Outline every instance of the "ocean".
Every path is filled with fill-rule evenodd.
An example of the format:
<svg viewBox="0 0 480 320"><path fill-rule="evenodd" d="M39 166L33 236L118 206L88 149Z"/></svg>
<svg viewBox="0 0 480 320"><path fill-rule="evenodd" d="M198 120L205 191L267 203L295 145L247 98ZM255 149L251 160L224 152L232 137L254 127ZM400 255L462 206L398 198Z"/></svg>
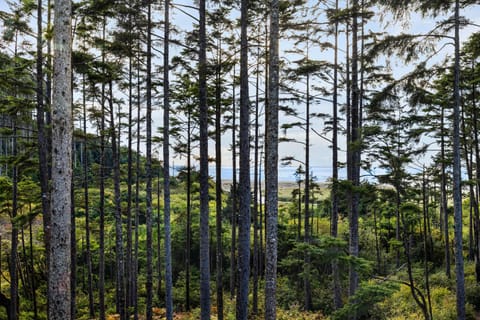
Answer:
<svg viewBox="0 0 480 320"><path fill-rule="evenodd" d="M311 170L311 176L318 182L327 182L331 178L332 174L332 169L328 167L312 166L310 172ZM278 169L278 176L279 182L295 182L296 180L295 172L298 167L288 166L280 166ZM222 180L233 180L233 167L222 167ZM346 169L342 167L339 171L339 178L346 178ZM181 166L174 166L171 173L175 176L183 167ZM210 165L209 170L209 175L213 177L215 173L215 167ZM262 168L261 176L262 182L264 179L264 168ZM254 176L253 169L250 176L253 181ZM237 167L237 180L239 171Z"/></svg>

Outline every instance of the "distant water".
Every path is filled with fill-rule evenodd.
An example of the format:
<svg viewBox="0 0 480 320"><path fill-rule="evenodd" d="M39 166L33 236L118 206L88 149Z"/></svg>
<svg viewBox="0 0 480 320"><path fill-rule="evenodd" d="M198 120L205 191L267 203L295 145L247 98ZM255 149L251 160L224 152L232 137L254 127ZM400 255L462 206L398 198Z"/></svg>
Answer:
<svg viewBox="0 0 480 320"><path fill-rule="evenodd" d="M312 166L310 172L311 170L311 176L315 178L317 182L326 182L331 178L332 174L332 169L328 167ZM278 178L280 182L292 182L296 181L295 171L296 171L298 167L288 166L280 166L278 169ZM221 172L222 176L222 180L233 180L233 167L223 167ZM339 178L346 178L346 169L343 168L339 170ZM184 167L180 166L175 166L172 170L172 174L175 175ZM209 167L209 175L214 177L215 171L215 167ZM261 176L262 182L264 179L264 168L262 168ZM252 180L254 176L253 170L251 173ZM237 167L237 179L238 177L238 172L239 172Z"/></svg>

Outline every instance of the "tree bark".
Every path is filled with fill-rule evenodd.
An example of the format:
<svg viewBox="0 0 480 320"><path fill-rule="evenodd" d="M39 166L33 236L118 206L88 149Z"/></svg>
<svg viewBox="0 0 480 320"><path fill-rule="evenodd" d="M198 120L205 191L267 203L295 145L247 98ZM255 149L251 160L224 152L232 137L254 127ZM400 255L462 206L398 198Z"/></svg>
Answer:
<svg viewBox="0 0 480 320"><path fill-rule="evenodd" d="M265 294L265 320L276 320L277 253L278 243L278 121L279 99L279 0L272 0L270 3L270 37L269 60L269 74L268 103L266 106L266 123L265 146L265 189L266 195L265 206L266 228Z"/></svg>
<svg viewBox="0 0 480 320"><path fill-rule="evenodd" d="M241 24L240 77L240 123L239 146L240 165L239 186L239 230L238 241L239 245L238 250L238 277L239 285L236 302L236 316L237 320L246 320L248 316L248 301L250 266L250 205L251 201L250 178L250 147L249 116L250 108L248 88L249 84L248 73L248 40L247 36L248 18L248 0L241 0Z"/></svg>
<svg viewBox="0 0 480 320"><path fill-rule="evenodd" d="M152 312L153 300L153 248L152 225L152 73L152 47L151 34L152 30L151 9L152 4L149 0L147 7L147 28L146 32L147 36L146 69L146 164L145 168L146 174L146 246L147 244L146 253L147 260L146 265L146 319L151 320L153 316Z"/></svg>
<svg viewBox="0 0 480 320"><path fill-rule="evenodd" d="M54 10L55 23L54 32L54 63L53 86L52 117L52 145L54 146L52 156L52 204L49 273L48 286L49 320L64 320L71 319L70 283L71 263L71 245L70 240L71 234L70 230L71 226L70 214L71 206L71 184L72 174L71 161L72 151L71 147L72 139L72 102L71 79L71 46L72 42L71 23L71 2L67 0L56 0Z"/></svg>
<svg viewBox="0 0 480 320"><path fill-rule="evenodd" d="M460 140L460 108L461 104L460 95L460 37L459 33L460 25L460 16L459 18L460 5L459 0L455 0L455 55L454 78L454 108L453 114L454 118L453 129L453 187L454 217L455 261L456 285L457 319L462 320L466 318L465 299L464 269L463 252L463 241L462 230L463 226L462 219L462 200L461 179Z"/></svg>
<svg viewBox="0 0 480 320"><path fill-rule="evenodd" d="M200 296L201 320L210 320L210 261L209 238L209 195L208 172L208 120L207 83L206 79L207 73L206 46L207 45L206 32L206 0L199 0L199 11L200 15L199 24L199 109L200 113L199 117L200 135Z"/></svg>
<svg viewBox="0 0 480 320"><path fill-rule="evenodd" d="M216 274L217 316L218 320L223 320L223 291L222 276L223 272L222 259L223 255L222 238L222 178L221 171L222 167L221 142L221 116L222 112L221 107L221 80L220 76L221 66L221 37L218 41L218 48L216 66L215 100L215 154L216 176L216 197L215 195L216 203Z"/></svg>
<svg viewBox="0 0 480 320"><path fill-rule="evenodd" d="M335 37L334 60L333 99L332 103L333 105L332 142L332 176L331 199L332 206L331 227L331 236L335 238L338 236L338 27L339 23L337 18L335 21ZM340 280L340 274L338 268L338 262L335 258L332 262L332 272L334 300L334 306L336 310L342 307ZM336 0L336 12L339 8L338 0Z"/></svg>
<svg viewBox="0 0 480 320"><path fill-rule="evenodd" d="M116 262L115 266L116 282L116 312L120 315L120 319L122 320L126 318L125 309L125 286L123 236L122 224L121 201L120 178L120 165L118 149L117 131L115 126L113 96L113 84L111 79L109 82L109 93L110 129L111 144L113 163L113 177L115 204L114 219L115 217L115 258Z"/></svg>

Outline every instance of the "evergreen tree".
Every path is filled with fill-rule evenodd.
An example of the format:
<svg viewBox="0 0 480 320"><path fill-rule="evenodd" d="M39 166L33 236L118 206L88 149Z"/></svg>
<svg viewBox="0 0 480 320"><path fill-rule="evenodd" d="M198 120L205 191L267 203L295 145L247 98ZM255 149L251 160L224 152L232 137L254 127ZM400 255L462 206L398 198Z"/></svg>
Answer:
<svg viewBox="0 0 480 320"><path fill-rule="evenodd" d="M48 281L49 307L49 320L71 319L70 304L70 274L71 270L70 241L70 230L71 183L72 173L71 162L72 120L71 61L71 45L72 41L71 28L71 1L57 0L55 4L54 53L54 62L52 114L52 143L55 147L52 156L52 208L51 225L49 277Z"/></svg>

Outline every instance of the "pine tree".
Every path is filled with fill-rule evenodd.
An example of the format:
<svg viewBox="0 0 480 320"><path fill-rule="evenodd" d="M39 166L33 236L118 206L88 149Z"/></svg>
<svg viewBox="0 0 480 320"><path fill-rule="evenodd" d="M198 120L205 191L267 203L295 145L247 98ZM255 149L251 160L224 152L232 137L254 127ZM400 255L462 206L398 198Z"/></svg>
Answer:
<svg viewBox="0 0 480 320"><path fill-rule="evenodd" d="M246 320L248 316L248 297L249 287L250 265L250 204L251 200L250 181L250 132L249 121L250 111L249 92L248 88L249 84L248 63L248 39L247 35L248 29L248 0L241 0L241 16L240 21L241 25L240 60L240 122L239 147L240 165L239 186L238 190L239 196L239 215L238 256L238 280L239 282L236 303L236 318L240 320Z"/></svg>
<svg viewBox="0 0 480 320"><path fill-rule="evenodd" d="M72 42L71 27L71 2L67 0L55 0L54 56L54 62L52 114L52 143L55 147L52 156L52 204L49 277L48 281L49 307L49 319L56 320L71 319L70 306L70 274L71 270L70 241L70 225L71 185L72 171L71 167L72 115L71 66L71 46Z"/></svg>
<svg viewBox="0 0 480 320"><path fill-rule="evenodd" d="M199 108L200 146L200 296L201 320L210 320L210 268L209 231L209 209L208 204L209 200L208 187L208 122L207 87L207 68L206 49L207 45L206 32L206 0L199 0L199 66L198 70L199 78Z"/></svg>
<svg viewBox="0 0 480 320"><path fill-rule="evenodd" d="M265 164L266 208L265 206L266 226L266 243L265 282L265 319L270 320L276 319L276 289L277 285L276 281L277 277L278 223L278 121L279 99L279 0L272 0L270 4L270 36L269 59L269 80L268 103L266 107Z"/></svg>

